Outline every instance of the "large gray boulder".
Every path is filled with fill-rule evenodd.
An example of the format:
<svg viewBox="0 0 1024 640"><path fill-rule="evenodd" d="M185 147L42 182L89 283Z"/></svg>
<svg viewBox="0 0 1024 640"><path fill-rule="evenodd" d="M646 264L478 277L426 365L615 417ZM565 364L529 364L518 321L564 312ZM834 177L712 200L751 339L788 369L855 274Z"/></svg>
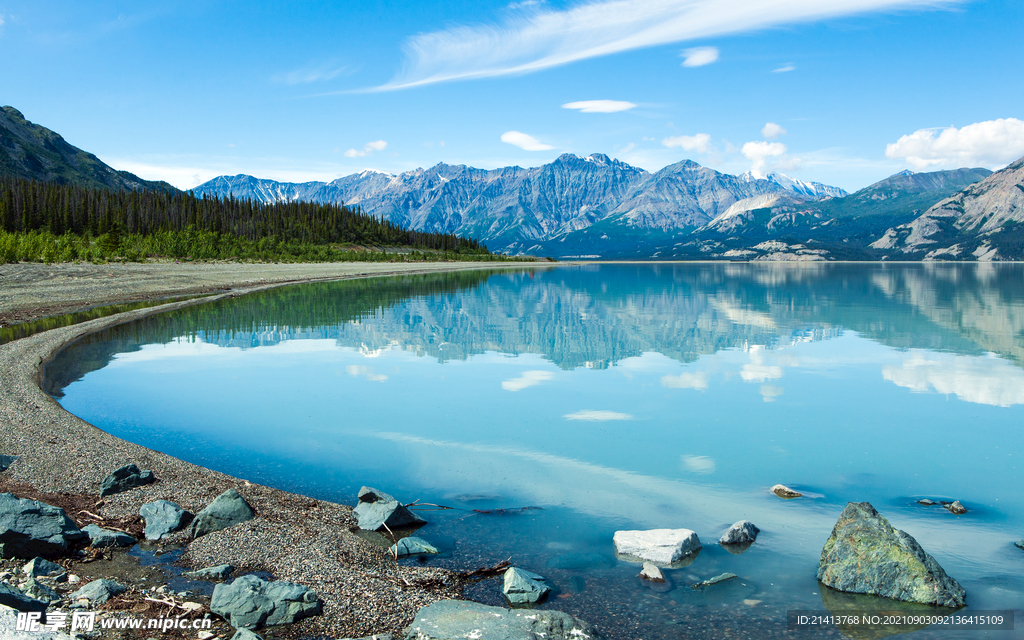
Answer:
<svg viewBox="0 0 1024 640"><path fill-rule="evenodd" d="M229 564L223 564L183 573L184 576L199 580L226 580L234 570L233 566Z"/></svg>
<svg viewBox="0 0 1024 640"><path fill-rule="evenodd" d="M512 610L459 600L442 600L420 609L411 625L406 630L405 640L463 640L467 638L477 638L489 640L599 640L602 636L587 623L563 612L548 610Z"/></svg>
<svg viewBox="0 0 1024 640"><path fill-rule="evenodd" d="M58 556L67 551L69 547L79 542L83 542L88 538L68 517L62 509L34 500L16 498L13 494L4 493L0 495L0 558L32 558L36 556Z"/></svg>
<svg viewBox="0 0 1024 640"><path fill-rule="evenodd" d="M23 570L29 578L33 578L45 576L53 576L64 572L66 570L62 566L40 557L36 557L23 566Z"/></svg>
<svg viewBox="0 0 1024 640"><path fill-rule="evenodd" d="M149 484L157 480L151 471L142 471L134 464L130 464L115 470L104 479L101 484L100 496L106 496L127 491L133 488Z"/></svg>
<svg viewBox="0 0 1024 640"><path fill-rule="evenodd" d="M70 601L74 602L78 600L88 600L90 605L94 606L105 603L111 598L125 592L127 588L119 583L106 579L99 579L88 583L67 597Z"/></svg>
<svg viewBox="0 0 1024 640"><path fill-rule="evenodd" d="M727 545L749 543L753 543L760 531L754 524L746 520L742 520L733 524L719 539L720 544Z"/></svg>
<svg viewBox="0 0 1024 640"><path fill-rule="evenodd" d="M405 507L390 495L370 487L363 486L358 494L358 503L353 512L357 519L359 527L364 530L376 531L386 526L391 529L422 526L426 521Z"/></svg>
<svg viewBox="0 0 1024 640"><path fill-rule="evenodd" d="M89 524L81 530L89 536L90 544L93 548L118 547L127 547L132 546L136 543L136 539L132 536L122 532L104 529L94 524Z"/></svg>
<svg viewBox="0 0 1024 640"><path fill-rule="evenodd" d="M516 567L509 567L503 575L503 586L502 590L509 603L516 605L532 604L540 602L550 593L551 589L544 583L545 577Z"/></svg>
<svg viewBox="0 0 1024 640"><path fill-rule="evenodd" d="M140 509L140 515L145 521L146 525L144 535L147 540L159 540L165 536L184 528L193 515L175 503L165 500L158 500L143 505Z"/></svg>
<svg viewBox="0 0 1024 640"><path fill-rule="evenodd" d="M877 595L903 601L949 607L960 607L964 605L966 592L958 582L947 575L940 565L908 534L895 528L868 503L851 503L844 509L821 553L817 578L828 587L845 592Z"/></svg>
<svg viewBox="0 0 1024 640"><path fill-rule="evenodd" d="M46 610L48 602L33 598L25 594L6 583L0 582L0 604L24 612L42 612Z"/></svg>
<svg viewBox="0 0 1024 640"><path fill-rule="evenodd" d="M439 550L434 546L424 539L414 536L409 536L399 540L396 544L392 545L389 550L398 557L423 554L438 554Z"/></svg>
<svg viewBox="0 0 1024 640"><path fill-rule="evenodd" d="M197 514L191 525L191 532L194 538L232 526L239 523L253 519L255 515L250 506L234 488L227 490L221 494L209 505Z"/></svg>
<svg viewBox="0 0 1024 640"><path fill-rule="evenodd" d="M228 584L218 584L214 589L210 607L212 612L220 616L237 628L258 629L264 626L286 624L321 613L321 604L317 595L306 586L282 581L267 581L252 575L245 575Z"/></svg>
<svg viewBox="0 0 1024 640"><path fill-rule="evenodd" d="M616 553L628 560L640 562L645 560L661 565L671 565L699 552L702 546L698 536L694 531L686 529L655 529L653 530L632 530L616 531L613 537Z"/></svg>

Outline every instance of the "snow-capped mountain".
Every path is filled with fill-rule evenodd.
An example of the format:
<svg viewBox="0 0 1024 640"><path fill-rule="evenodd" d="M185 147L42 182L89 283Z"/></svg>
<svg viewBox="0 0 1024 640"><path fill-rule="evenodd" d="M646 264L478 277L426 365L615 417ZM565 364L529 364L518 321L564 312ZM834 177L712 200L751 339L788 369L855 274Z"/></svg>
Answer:
<svg viewBox="0 0 1024 640"><path fill-rule="evenodd" d="M761 178L749 171L739 176L745 180L751 182L761 179L774 183L786 190L814 200L818 200L833 197L845 197L849 193L840 188L816 182L808 182L780 173L772 172Z"/></svg>

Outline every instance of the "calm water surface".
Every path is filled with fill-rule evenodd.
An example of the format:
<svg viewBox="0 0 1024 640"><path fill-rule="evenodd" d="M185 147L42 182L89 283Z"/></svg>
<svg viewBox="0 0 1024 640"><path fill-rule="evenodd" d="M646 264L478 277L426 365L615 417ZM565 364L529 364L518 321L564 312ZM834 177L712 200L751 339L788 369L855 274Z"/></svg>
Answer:
<svg viewBox="0 0 1024 640"><path fill-rule="evenodd" d="M73 345L48 367L46 383L69 411L118 436L249 480L351 504L360 485L376 486L400 498L456 507L424 513L431 523L418 533L445 550L427 563L467 570L507 559L548 577L556 591L547 605L593 621L612 638L842 637L836 630L786 631L786 611L842 607L841 596L822 591L814 578L821 549L846 501L869 501L897 527L910 533L967 589L970 610L1017 609L1018 627L1024 627L1024 553L1012 545L1024 535L1024 273L1019 265L857 265L662 264L573 266L309 284L199 306L114 328ZM689 527L706 545L692 565L667 571L672 588L652 590L636 579L639 566L615 559L611 540L614 530ZM748 518L763 530L756 543L739 556L715 544L729 524ZM1012 638L1023 632L927 630L912 632L914 638ZM503 602L497 581L472 586L467 595L494 605ZM962 501L971 511L962 516L914 503L920 498ZM728 570L740 579L698 592L688 586ZM767 489L778 482L805 492L806 498L783 502ZM472 511L529 506L541 508L489 516Z"/></svg>

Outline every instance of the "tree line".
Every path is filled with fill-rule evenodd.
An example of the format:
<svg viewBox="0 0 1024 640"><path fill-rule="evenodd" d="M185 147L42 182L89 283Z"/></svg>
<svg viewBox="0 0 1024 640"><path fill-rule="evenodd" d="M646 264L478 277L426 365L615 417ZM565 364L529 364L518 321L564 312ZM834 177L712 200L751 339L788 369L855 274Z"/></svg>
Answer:
<svg viewBox="0 0 1024 640"><path fill-rule="evenodd" d="M245 245L267 240L289 246L343 244L411 247L448 253L489 255L487 248L475 240L448 233L433 233L416 231L364 213L360 208L307 202L265 203L230 197L198 197L189 192L118 191L0 176L0 230L13 234L46 233L53 236L105 237L117 241L126 236L147 237L160 234L194 233L209 239L229 236Z"/></svg>

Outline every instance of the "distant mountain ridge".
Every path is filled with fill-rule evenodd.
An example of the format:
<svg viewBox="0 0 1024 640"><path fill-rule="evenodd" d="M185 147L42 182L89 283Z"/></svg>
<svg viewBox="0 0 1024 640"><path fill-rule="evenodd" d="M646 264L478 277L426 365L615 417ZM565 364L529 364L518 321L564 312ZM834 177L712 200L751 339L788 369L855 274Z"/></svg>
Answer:
<svg viewBox="0 0 1024 640"><path fill-rule="evenodd" d="M197 187L194 193L255 199L263 202L305 200L360 206L366 212L419 230L452 232L484 240L493 250L527 254L532 247L590 227L599 222L609 222L632 229L664 231L697 228L713 219L740 199L783 192L802 202L846 194L841 188L796 180L780 174L770 174L768 179L723 174L687 159L652 173L599 153L584 157L566 153L552 162L535 168L507 167L487 171L462 165L440 164L395 175L367 170L329 182L285 183L244 175L220 176Z"/></svg>
<svg viewBox="0 0 1024 640"><path fill-rule="evenodd" d="M58 134L44 127L26 120L22 113L13 107L7 106L0 108L0 174L16 178L100 188L135 190L141 189L174 192L179 191L169 183L144 180L129 172L116 170L102 162L94 155L69 144Z"/></svg>

